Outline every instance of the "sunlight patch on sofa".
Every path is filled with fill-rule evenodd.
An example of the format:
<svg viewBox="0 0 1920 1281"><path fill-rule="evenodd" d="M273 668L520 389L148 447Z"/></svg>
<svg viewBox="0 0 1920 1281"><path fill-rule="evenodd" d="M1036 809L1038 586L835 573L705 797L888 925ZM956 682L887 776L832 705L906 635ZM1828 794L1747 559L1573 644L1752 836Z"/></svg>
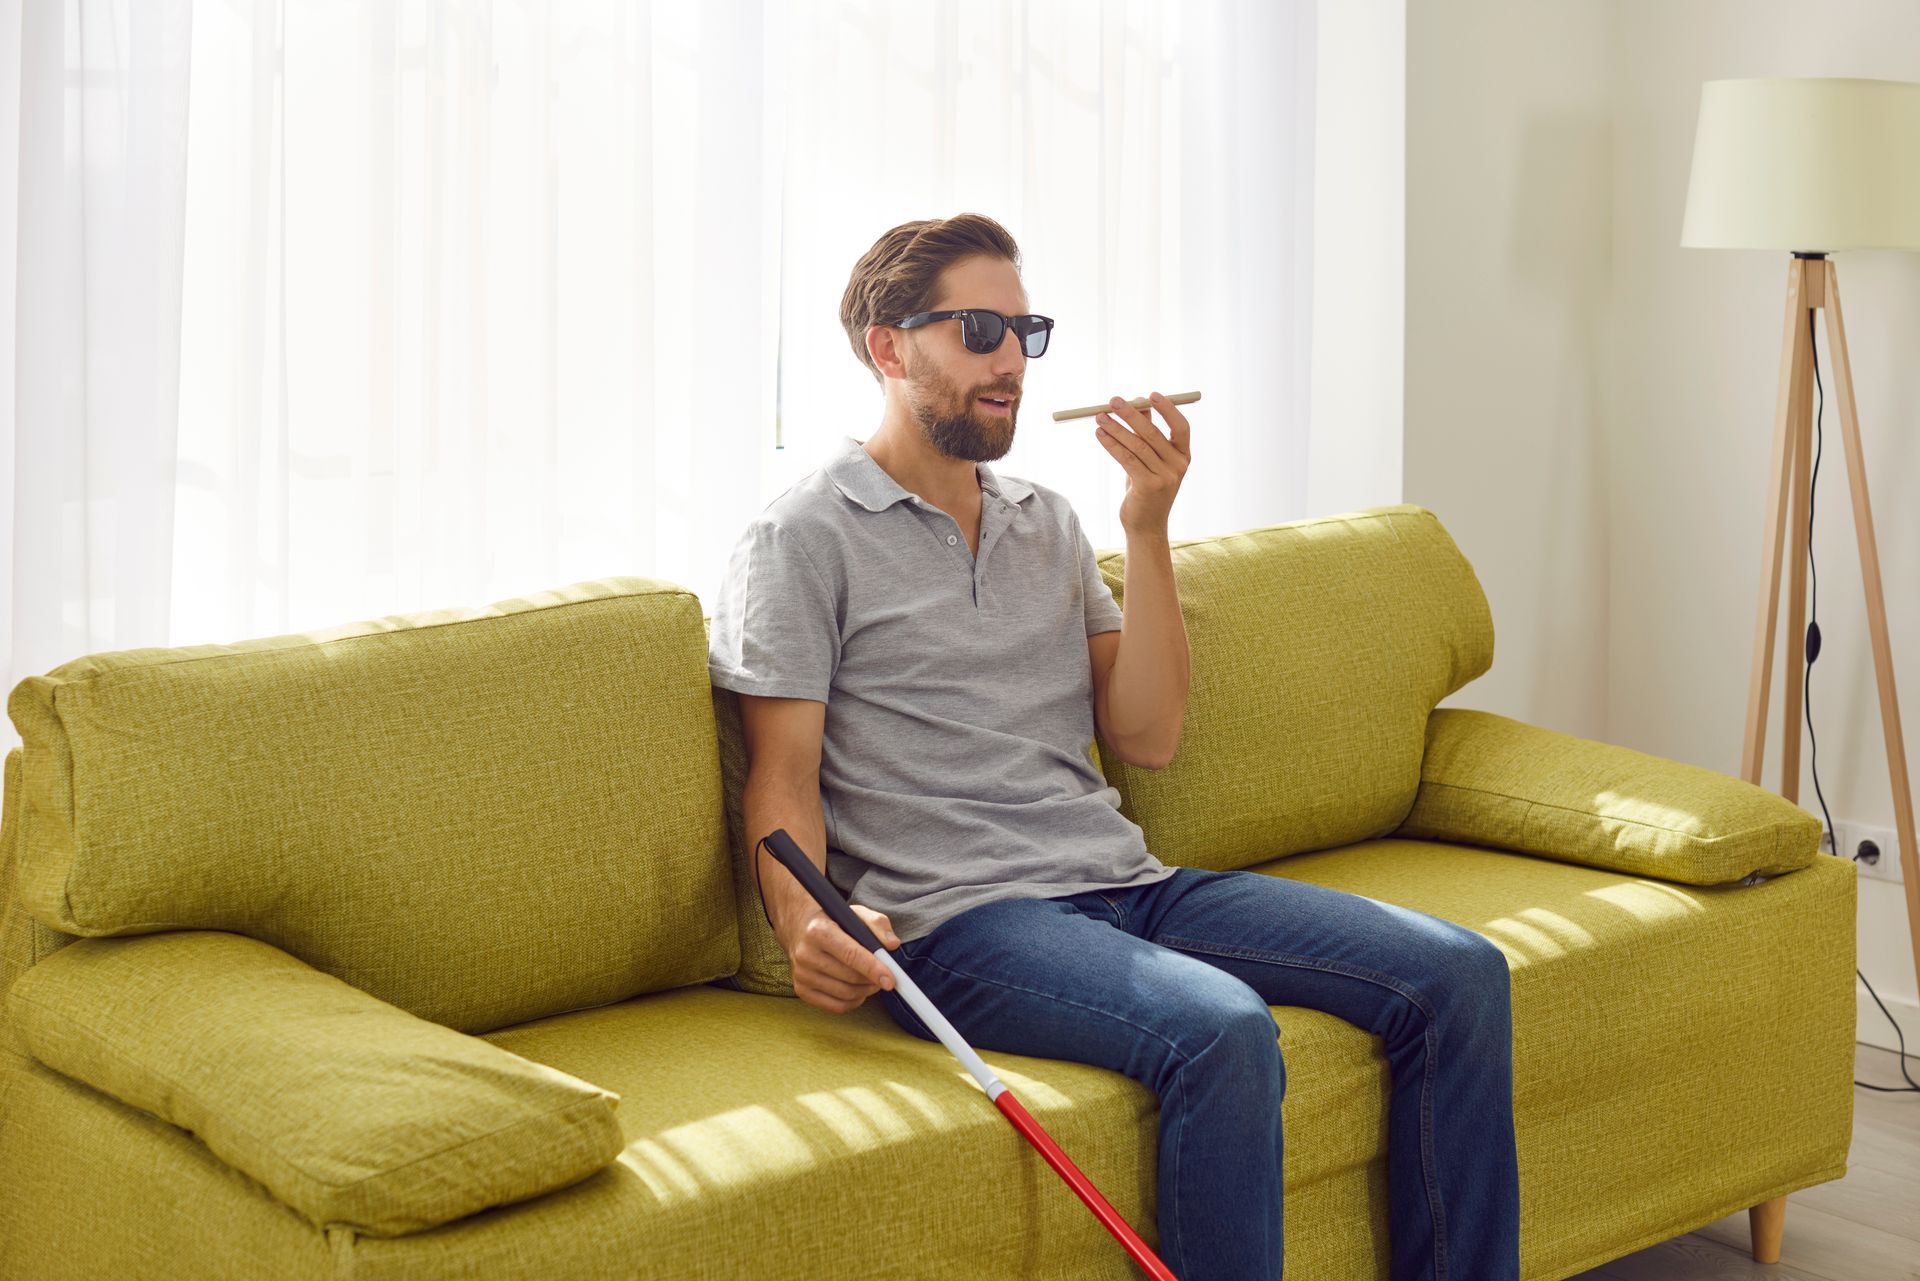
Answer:
<svg viewBox="0 0 1920 1281"><path fill-rule="evenodd" d="M919 1115L923 1121L936 1128L945 1128L948 1122L946 1112L927 1095L924 1091L897 1081L887 1081L884 1087Z"/></svg>
<svg viewBox="0 0 1920 1281"><path fill-rule="evenodd" d="M1588 803L1603 820L1640 825L1696 836L1708 830L1709 825L1705 817L1697 812L1655 802L1637 794L1601 788Z"/></svg>
<svg viewBox="0 0 1920 1281"><path fill-rule="evenodd" d="M820 1118L852 1151L869 1151L894 1141L910 1138L914 1131L914 1125L871 1087L857 1086L834 1091L815 1092L800 1096L796 1101Z"/></svg>
<svg viewBox="0 0 1920 1281"><path fill-rule="evenodd" d="M660 1204L670 1204L678 1200L695 1198L699 1192L699 1181L655 1140L642 1140L628 1145L616 1160L637 1172Z"/></svg>
<svg viewBox="0 0 1920 1281"><path fill-rule="evenodd" d="M1705 910L1704 905L1678 887L1648 880L1635 880L1601 887L1583 892L1586 896L1598 898L1624 909L1640 920L1647 922L1679 919Z"/></svg>
<svg viewBox="0 0 1920 1281"><path fill-rule="evenodd" d="M816 1166L817 1160L805 1141L767 1106L755 1105L725 1112L664 1131L653 1141L642 1141L628 1145L627 1152L648 1163L634 1166L646 1177L650 1166L682 1192L696 1194L702 1185L748 1185L772 1173L799 1171ZM649 1178L649 1185L666 1201L669 1189Z"/></svg>
<svg viewBox="0 0 1920 1281"><path fill-rule="evenodd" d="M1521 949L1524 956L1536 958L1554 957L1581 950L1594 944L1594 938L1586 929L1557 912L1542 907L1528 907L1513 915L1496 918L1485 925L1484 932L1498 941L1508 941Z"/></svg>

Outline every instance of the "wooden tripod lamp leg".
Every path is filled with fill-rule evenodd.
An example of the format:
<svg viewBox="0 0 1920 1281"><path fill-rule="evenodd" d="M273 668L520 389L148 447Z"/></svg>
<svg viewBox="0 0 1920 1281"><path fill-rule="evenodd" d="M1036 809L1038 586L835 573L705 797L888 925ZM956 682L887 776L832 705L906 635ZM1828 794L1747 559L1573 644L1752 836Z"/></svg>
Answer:
<svg viewBox="0 0 1920 1281"><path fill-rule="evenodd" d="M1800 392L1792 403L1789 430L1791 525L1784 541L1789 558L1787 639L1780 794L1797 804L1800 775L1800 745L1805 667L1811 457L1813 326L1809 309L1821 306L1825 263L1820 260L1799 260L1802 270L1802 296L1798 319L1798 346L1805 348L1806 371L1802 376Z"/></svg>
<svg viewBox="0 0 1920 1281"><path fill-rule="evenodd" d="M1879 561L1837 281L1830 261L1826 273L1826 322L1851 495L1886 750L1888 761L1916 980L1920 983L1920 850L1916 849L1914 809L1907 768Z"/></svg>
<svg viewBox="0 0 1920 1281"><path fill-rule="evenodd" d="M1797 408L1810 390L1808 360L1809 327L1806 314L1804 259L1790 259L1774 436L1763 538L1762 594L1754 641L1741 777L1758 786L1763 765L1774 638L1778 616L1782 545L1787 510L1791 429L1797 418Z"/></svg>

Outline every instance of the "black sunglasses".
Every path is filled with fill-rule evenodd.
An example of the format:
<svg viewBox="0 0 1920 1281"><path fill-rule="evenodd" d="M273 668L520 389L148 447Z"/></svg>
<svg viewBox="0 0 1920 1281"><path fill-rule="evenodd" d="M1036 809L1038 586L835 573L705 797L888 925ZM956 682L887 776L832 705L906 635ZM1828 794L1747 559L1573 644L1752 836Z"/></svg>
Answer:
<svg viewBox="0 0 1920 1281"><path fill-rule="evenodd" d="M963 319L963 340L968 350L978 354L988 354L998 349L1007 327L1011 326L1020 339L1023 352L1029 358L1039 357L1046 351L1053 322L1053 318L1031 314L1008 317L995 311L982 309L966 309L925 312L916 314L897 322L897 328L912 328L939 320L958 318Z"/></svg>

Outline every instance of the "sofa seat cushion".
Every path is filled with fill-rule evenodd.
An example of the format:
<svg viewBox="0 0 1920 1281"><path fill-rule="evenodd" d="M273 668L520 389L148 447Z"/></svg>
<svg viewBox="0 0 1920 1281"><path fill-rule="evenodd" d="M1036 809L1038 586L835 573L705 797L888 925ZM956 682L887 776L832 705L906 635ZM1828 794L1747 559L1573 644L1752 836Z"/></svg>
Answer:
<svg viewBox="0 0 1920 1281"><path fill-rule="evenodd" d="M355 1277L502 1276L513 1258L553 1258L550 1277L589 1278L615 1258L648 1260L648 1275L802 1278L828 1274L857 1257L900 1277L1126 1278L1137 1275L1124 1252L943 1046L921 1040L896 1025L876 1000L838 1017L803 1003L705 985L487 1033L484 1040L623 1094L627 1150L610 1168L533 1203L491 1210L409 1239L445 1257L447 1271L423 1271L405 1241L362 1240L355 1247ZM1290 1061L1287 1218L1301 1230L1288 1249L1305 1276L1369 1275L1386 1264L1384 1141L1385 1064L1367 1035L1319 1010L1278 1010ZM1150 1090L1122 1075L1078 1063L983 1051L982 1056L1068 1155L1151 1244L1159 1240L1154 1220L1158 1102Z"/></svg>
<svg viewBox="0 0 1920 1281"><path fill-rule="evenodd" d="M1834 859L1752 887L1687 887L1502 851L1386 838L1272 861L1250 871L1311 881L1435 914L1487 935L1509 956L1516 1014L1515 1081L1527 1276L1563 1275L1614 1256L1619 1240L1640 1231L1649 1244L1793 1186L1839 1177L1850 1138L1854 867ZM609 1169L530 1205L486 1212L425 1235L497 1263L494 1223L552 1213L541 1229L557 1252L571 1239L630 1231L670 1273L751 1265L797 1278L847 1257L897 1258L910 1248L928 1275L1080 1276L1073 1259L1111 1262L1113 1277L1131 1276L1124 1254L942 1047L906 1034L873 1000L840 1017L799 1002L706 986L500 1029L485 1039L621 1094L627 1152ZM1289 1262L1309 1276L1386 1275L1387 1066L1381 1039L1317 1010L1281 1005L1274 1010L1290 1080L1284 1105ZM1078 1063L982 1052L1015 1094L1147 1240L1158 1241L1153 1221L1158 1100L1130 1078ZM1713 1203L1729 1167L1752 1173L1751 1202ZM393 1243L363 1241L355 1264L370 1268Z"/></svg>
<svg viewBox="0 0 1920 1281"><path fill-rule="evenodd" d="M1839 1176L1851 1137L1853 866L1835 859L1754 886L1686 887L1504 851L1384 838L1270 861L1250 871L1311 881L1431 913L1486 934L1510 959L1515 1011L1515 1083L1527 1275L1566 1275L1643 1228L1650 1243L1748 1204L1712 1204L1729 1168L1751 1171L1755 1204L1786 1179L1802 1186ZM1071 1258L1117 1260L1114 1277L1130 1276L1124 1254L942 1046L906 1034L873 1000L840 1017L799 1002L706 986L501 1029L485 1039L621 1094L628 1149L612 1168L529 1206L489 1212L429 1233L479 1250L491 1219L552 1208L552 1245L629 1220L671 1273L775 1257L759 1234L778 1226L798 1276L848 1257L923 1256L927 1275L1076 1275ZM1386 1122L1389 1082L1382 1040L1318 1010L1279 1005L1274 1012L1290 1080L1283 1111L1290 1267L1310 1276L1387 1275ZM982 1052L1016 1095L1146 1239L1153 1241L1158 1100L1138 1082L1085 1064ZM589 1207L601 1195L629 1203L624 1215ZM390 1243L366 1241L357 1258L370 1261ZM1006 1223L1032 1229L1020 1242L1006 1237Z"/></svg>
<svg viewBox="0 0 1920 1281"><path fill-rule="evenodd" d="M901 1030L874 1000L840 1017L795 1001L700 985L500 1029L484 1039L622 1095L623 1155L582 1183L403 1238L347 1241L355 1281L506 1276L533 1258L552 1281L596 1281L647 1260L651 1275L807 1278L870 1257L899 1277L1129 1278L1138 1274L1119 1247L944 1049ZM1379 840L1285 858L1250 870L1311 881L1431 913L1485 933L1509 957L1515 1014L1515 1104L1522 1186L1524 1276L1566 1276L1745 1207L1844 1174L1851 1122L1855 868L1835 858L1754 886L1691 888L1506 852L1405 840ZM1386 1069L1381 1040L1317 1010L1282 1005L1273 1011L1288 1067L1285 1222L1291 1275L1387 1276ZM0 1229L52 1211L36 1199L132 1186L190 1189L203 1213L227 1215L265 1249L285 1250L285 1213L186 1135L32 1065L9 1099L32 1119L0 1126L0 1170L34 1170L30 1184L0 1174ZM982 1056L1141 1235L1154 1244L1157 1100L1135 1081L1088 1065L985 1051ZM62 1247L62 1266L141 1257L131 1227ZM1732 1169L1742 1173L1739 1196L1715 1198Z"/></svg>

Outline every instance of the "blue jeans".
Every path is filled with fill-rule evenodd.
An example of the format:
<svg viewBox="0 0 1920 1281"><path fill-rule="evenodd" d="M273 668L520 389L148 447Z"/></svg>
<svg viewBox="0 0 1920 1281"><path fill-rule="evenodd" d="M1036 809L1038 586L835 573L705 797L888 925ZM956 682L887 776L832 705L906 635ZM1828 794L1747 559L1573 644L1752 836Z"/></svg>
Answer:
<svg viewBox="0 0 1920 1281"><path fill-rule="evenodd" d="M1157 1182L1158 1255L1182 1281L1277 1281L1283 1268L1281 1107L1286 1069L1270 1005L1321 1009L1383 1038L1391 1073L1388 1158L1393 1281L1518 1281L1518 1163L1512 1114L1510 975L1503 953L1479 933L1425 913L1319 885L1259 873L1182 868L1155 884L1046 898L1006 899L968 909L891 954L973 1048L1084 1062L1120 1072L1152 1089L1160 1101ZM875 993L897 1024L925 1040L938 1041L895 990Z"/></svg>

